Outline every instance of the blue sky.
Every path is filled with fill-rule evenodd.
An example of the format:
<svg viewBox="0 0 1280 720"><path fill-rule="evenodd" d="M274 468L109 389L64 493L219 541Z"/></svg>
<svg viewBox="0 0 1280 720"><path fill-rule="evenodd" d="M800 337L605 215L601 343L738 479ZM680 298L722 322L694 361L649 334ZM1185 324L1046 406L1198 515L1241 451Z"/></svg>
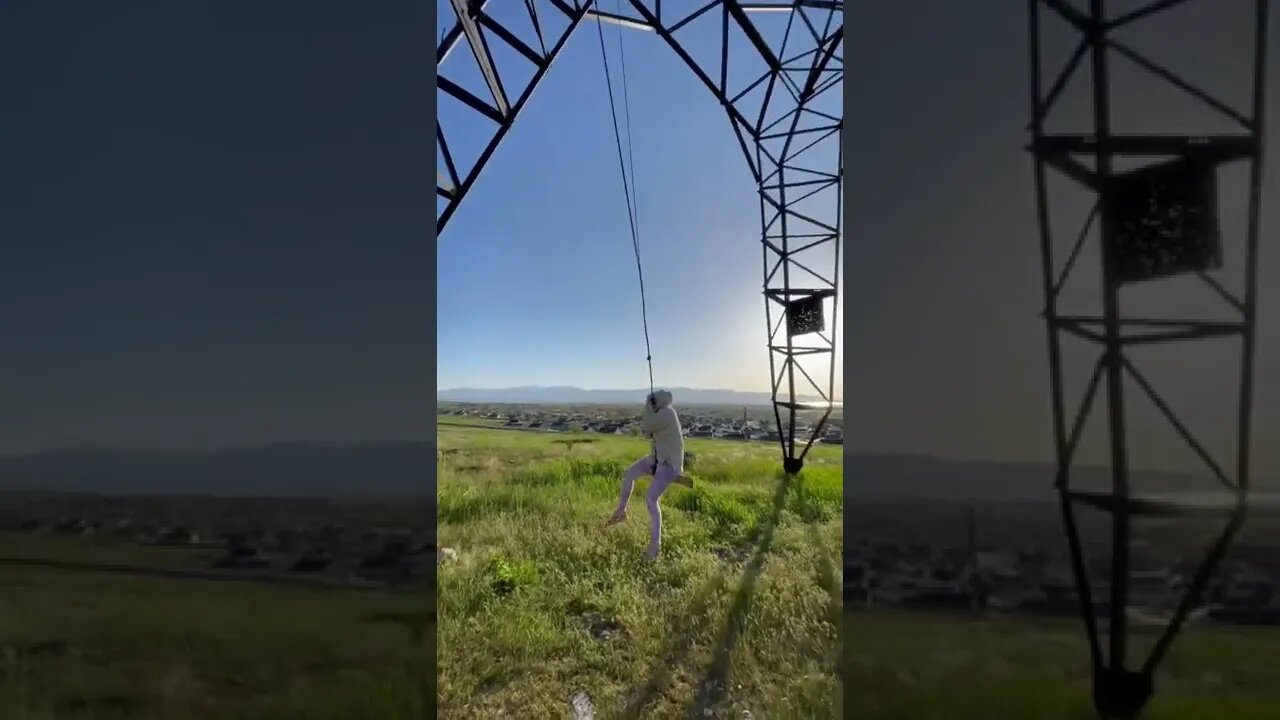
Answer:
<svg viewBox="0 0 1280 720"><path fill-rule="evenodd" d="M438 244L437 382L439 388L566 384L592 388L638 388L648 385L639 292L595 24L587 23L578 29L444 232ZM767 391L769 387L757 196L742 153L721 107L669 47L651 33L624 31L640 232L656 383L664 385ZM605 25L615 89L620 92L616 26ZM451 140L461 132L444 108L438 112ZM445 69L465 52L463 48L446 62Z"/></svg>

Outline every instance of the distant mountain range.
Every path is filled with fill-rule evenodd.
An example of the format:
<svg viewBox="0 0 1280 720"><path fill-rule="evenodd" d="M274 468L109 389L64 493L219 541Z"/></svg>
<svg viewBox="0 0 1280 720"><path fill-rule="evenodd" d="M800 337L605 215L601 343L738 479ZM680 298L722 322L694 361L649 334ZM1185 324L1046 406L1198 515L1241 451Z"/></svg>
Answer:
<svg viewBox="0 0 1280 720"><path fill-rule="evenodd" d="M444 402L502 404L593 405L642 404L649 390L584 389L570 386L541 387L529 386L503 389L483 389L463 388L437 391L437 401ZM670 389L678 405L769 406L771 399L769 393L713 389L701 389L674 387ZM817 401L817 396L801 396L802 401Z"/></svg>
<svg viewBox="0 0 1280 720"><path fill-rule="evenodd" d="M329 444L293 444L254 446L199 452L164 452L83 450L24 455L0 456L0 490L33 490L117 494L192 494L222 496L318 497L331 496L373 497L406 495L434 497L436 456L434 442L345 445ZM856 502L858 498L1040 501L1053 499L1053 466L1047 463L963 462L920 456L845 452L845 502ZM1167 492L1191 492L1213 488L1206 481L1180 473L1139 471L1132 478L1137 488ZM1080 468L1074 481L1081 487L1105 488L1108 473L1102 468Z"/></svg>

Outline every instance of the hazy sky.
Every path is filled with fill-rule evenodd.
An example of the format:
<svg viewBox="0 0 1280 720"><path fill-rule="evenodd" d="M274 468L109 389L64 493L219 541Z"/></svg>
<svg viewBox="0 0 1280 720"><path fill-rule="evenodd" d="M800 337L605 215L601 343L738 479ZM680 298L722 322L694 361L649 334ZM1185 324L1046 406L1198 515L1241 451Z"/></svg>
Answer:
<svg viewBox="0 0 1280 720"><path fill-rule="evenodd" d="M102 5L97 3L13 2L0 5L0 150L0 331L6 339L0 370L8 380L0 408L0 450L99 444L183 446L255 439L410 437L425 433L431 384L425 309L430 157L425 77L435 33L417 4L275 3L274 18L232 22L268 10L256 3ZM936 2L924 4L862 3L847 21L847 205L844 325L851 343L846 372L853 383L845 412L849 447L977 458L1049 458L1048 380L1027 135L1026 21L1023 3ZM638 299L594 27L586 26L571 43L449 228L437 251L440 386L570 383L590 387L645 384ZM766 383L756 197L723 113L669 50L647 34L631 34L627 46L642 235L658 383L754 389ZM1133 46L1237 102L1249 49L1237 1L1190 3L1131 39ZM1227 350L1190 346L1137 357L1145 371L1228 466L1236 358ZM1267 184L1255 441L1259 476L1280 477L1280 456L1272 441L1280 427L1280 289L1271 273L1277 189ZM1123 130L1203 129L1177 92L1125 86L1136 74L1117 69L1117 114ZM1167 428L1135 400L1135 463L1155 467L1194 468ZM1207 292L1177 282L1125 293L1125 303L1168 316L1204 310ZM1228 285L1239 279L1239 202L1225 198ZM1063 233L1078 228L1084 207L1070 201L1053 209ZM1068 293L1068 310L1088 311L1097 291L1086 282ZM1071 389L1079 391L1089 355L1070 351ZM1102 458L1100 414L1084 459ZM1225 174L1223 193L1239 191L1238 177ZM1064 109L1086 110L1076 89ZM1070 49L1059 42L1049 68Z"/></svg>
<svg viewBox="0 0 1280 720"><path fill-rule="evenodd" d="M848 112L847 193L851 222L846 233L850 269L846 283L847 375L851 380L846 416L849 448L933 453L960 458L1051 458L1049 391L1033 192L1031 157L1025 152L1028 94L1026 3L954 3L937 1L926 3L863 3L847 22L849 57L846 82L856 103ZM1246 22L1252 2L1188 2L1159 23L1122 36L1135 47L1233 101L1247 99L1244 75L1251 53ZM1227 441L1234 424L1236 357L1230 340L1220 347L1187 345L1138 356L1141 367L1229 467L1234 464ZM1255 439L1259 475L1280 479L1280 455L1274 440L1280 428L1280 284L1275 273L1277 189L1271 182L1265 188L1262 289ZM1159 86L1125 84L1141 75L1117 61L1116 113L1121 130L1218 129L1200 124L1198 106ZM1135 462L1145 466L1191 468L1195 462L1151 411L1135 401ZM1181 282L1127 293L1123 302L1172 317L1206 307L1201 288ZM1238 288L1241 203L1224 199L1228 238L1225 276ZM1066 310L1095 309L1096 287L1086 284L1073 291ZM1084 214L1076 207L1055 209L1063 231L1077 232ZM1079 394L1087 355L1071 351L1072 388ZM1058 40L1047 66L1056 73L1070 47ZM1088 111L1078 86L1069 93L1064 110ZM1097 461L1104 446L1094 441L1084 457ZM1081 267L1097 269L1096 254L1083 257ZM1105 430L1104 415L1095 415L1094 432ZM1224 178L1224 193L1241 188ZM1270 114L1274 119L1277 93L1271 93Z"/></svg>
<svg viewBox="0 0 1280 720"><path fill-rule="evenodd" d="M428 320L431 144L428 104L431 31L426 8L414 0L353 3L336 0L100 3L26 0L0 3L0 326L5 348L0 355L0 452L88 444L173 447L252 441L426 437L431 388Z"/></svg>
<svg viewBox="0 0 1280 720"><path fill-rule="evenodd" d="M648 385L639 292L596 26L586 22L575 34L447 227L438 247L438 382L440 388L569 385L591 388L638 388ZM640 230L656 382L660 385L768 391L769 381L757 194L741 150L717 101L661 39L651 33L624 31ZM707 28L692 25L680 36L698 59L719 51L714 12ZM617 26L604 25L615 89L621 92ZM452 143L461 143L469 130L444 108L439 115ZM457 51L444 64L468 61L466 48Z"/></svg>

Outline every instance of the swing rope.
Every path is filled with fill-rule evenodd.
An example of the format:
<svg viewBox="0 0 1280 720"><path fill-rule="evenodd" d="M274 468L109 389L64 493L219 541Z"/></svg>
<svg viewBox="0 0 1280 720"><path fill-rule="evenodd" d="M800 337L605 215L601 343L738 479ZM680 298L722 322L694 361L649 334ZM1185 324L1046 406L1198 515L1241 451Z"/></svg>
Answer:
<svg viewBox="0 0 1280 720"><path fill-rule="evenodd" d="M635 165L631 129L632 125L629 104L629 96L625 58L625 45L623 39L623 30L621 25L616 25L618 40L620 69L621 85L623 98L624 118L627 131L627 166L630 177L631 187L637 194L633 201L632 212L638 237L639 231L638 206L638 192L635 177ZM615 13L621 15L620 0L615 0Z"/></svg>
<svg viewBox="0 0 1280 720"><path fill-rule="evenodd" d="M630 181L628 176L615 102L613 88L601 22L597 17L596 23L602 58L617 152L628 213L628 219L639 281L641 305L649 378L650 394L654 393L654 384L651 347L647 319L647 310L638 236L638 217L632 197L634 182L634 155L631 153L632 163ZM632 147L630 127L629 101L626 90L625 55L623 53L621 69L622 73L621 77L627 121L627 145L629 154ZM619 40L620 52L622 47L620 36Z"/></svg>

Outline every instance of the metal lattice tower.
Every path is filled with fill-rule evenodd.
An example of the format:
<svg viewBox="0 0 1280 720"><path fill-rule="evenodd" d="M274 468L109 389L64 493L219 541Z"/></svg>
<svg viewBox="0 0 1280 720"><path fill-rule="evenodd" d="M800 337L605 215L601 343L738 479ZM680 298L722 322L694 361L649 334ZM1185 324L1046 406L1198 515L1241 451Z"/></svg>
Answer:
<svg viewBox="0 0 1280 720"><path fill-rule="evenodd" d="M1250 110L1239 111L1117 39L1115 32L1149 20L1187 2L1162 0L1123 14L1109 14L1106 0L1089 0L1087 12L1061 0L1029 0L1033 99L1031 127L1049 345L1058 490L1093 668L1095 708L1107 718L1135 718L1154 692L1153 674L1192 609L1202 601L1205 588L1244 519L1249 490L1250 427L1257 306L1257 275L1263 124L1267 2L1254 0L1254 19L1253 54ZM1241 365L1230 373L1239 379L1235 467L1223 466L1188 429L1130 358L1132 348L1220 339L1237 338L1242 344ZM1169 622L1146 657L1134 664L1130 637L1131 535L1134 521L1149 515L1217 514L1224 523ZM1149 398L1222 486L1222 503L1190 505L1137 493L1131 485L1125 394L1126 381ZM1113 131L1112 59L1118 56L1144 70L1151 82L1171 85L1232 122L1239 132L1209 136L1177 134L1124 134ZM1208 285L1237 318L1230 321L1199 319L1172 320L1133 316L1122 308L1122 290L1138 282L1150 289L1175 277L1195 276ZM1235 295L1214 277L1223 264L1219 225L1217 173L1224 165L1240 163L1248 165L1246 212L1243 296ZM1071 485L1071 465L1092 407L1102 387L1108 419L1111 476L1109 492L1085 491ZM1097 199L1064 268L1056 267L1056 239L1050 221L1051 194L1046 177L1051 169L1064 175ZM1082 246L1091 238L1101 243L1103 311L1100 316L1066 316L1057 310L1060 293ZM1108 512L1112 529L1105 610L1099 613L1074 511L1080 504ZM1066 336L1083 339L1101 350L1077 412L1067 417L1061 344ZM1048 134L1044 127L1072 76L1088 72L1092 111L1090 126L1075 133ZM1051 83L1045 83L1041 68L1046 20L1054 15L1079 35L1075 51ZM1121 163L1140 164L1136 168L1120 169Z"/></svg>
<svg viewBox="0 0 1280 720"><path fill-rule="evenodd" d="M841 133L843 122L843 2L836 0L795 0L788 2L717 0L698 4L657 0L622 0L611 13L594 0L523 0L520 18L497 19L485 0L450 0L456 21L442 36L437 49L437 99L457 103L470 114L469 125L489 128L488 140L474 157L463 159L449 141L449 128L437 125L437 235L443 230L576 28L585 21L605 22L652 33L668 45L724 108L758 190L772 398L786 471L798 472L809 449L821 434L834 408L835 360L843 179ZM714 23L720 42L715 59L698 59L683 39L686 28ZM482 79L482 88L471 90L455 78L451 53L466 53L466 65ZM820 413L807 437L797 437L797 422L805 413ZM493 49L499 44L515 54L500 63Z"/></svg>

